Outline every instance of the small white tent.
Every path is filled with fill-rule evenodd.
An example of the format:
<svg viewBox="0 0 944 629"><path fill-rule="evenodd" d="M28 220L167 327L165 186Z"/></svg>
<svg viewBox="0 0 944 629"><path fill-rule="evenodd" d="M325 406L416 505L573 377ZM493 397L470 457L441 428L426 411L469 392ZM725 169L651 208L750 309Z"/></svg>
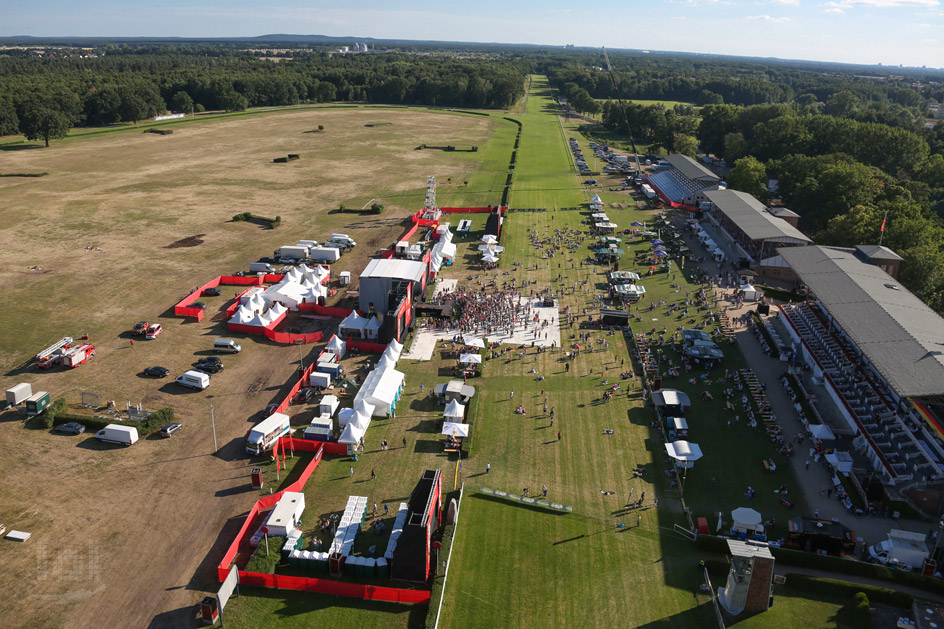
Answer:
<svg viewBox="0 0 944 629"><path fill-rule="evenodd" d="M469 424L446 422L445 421L441 434L450 435L454 437L468 437L469 433Z"/></svg>
<svg viewBox="0 0 944 629"><path fill-rule="evenodd" d="M340 358L344 357L346 353L346 343L336 335L333 335L326 346L325 351L335 354Z"/></svg>
<svg viewBox="0 0 944 629"><path fill-rule="evenodd" d="M364 338L364 329L368 322L366 318L360 316L357 311L353 311L340 323L338 333L343 336L350 336L360 338Z"/></svg>
<svg viewBox="0 0 944 629"><path fill-rule="evenodd" d="M385 369L374 369L366 378L355 399L355 407L359 401L365 401L376 406L372 415L384 417L393 412L400 395L405 377L403 373L391 368Z"/></svg>
<svg viewBox="0 0 944 629"><path fill-rule="evenodd" d="M464 416L465 406L459 403L457 400L453 399L445 408L443 413L445 421L461 420Z"/></svg>

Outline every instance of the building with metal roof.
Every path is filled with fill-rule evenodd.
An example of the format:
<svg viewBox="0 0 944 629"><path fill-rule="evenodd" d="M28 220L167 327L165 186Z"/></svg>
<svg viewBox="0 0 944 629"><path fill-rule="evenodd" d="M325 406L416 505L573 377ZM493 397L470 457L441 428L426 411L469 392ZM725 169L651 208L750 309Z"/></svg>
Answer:
<svg viewBox="0 0 944 629"><path fill-rule="evenodd" d="M782 247L809 245L812 241L790 222L775 215L761 202L750 194L734 190L715 190L704 192L709 202L707 215L735 244L744 257L752 263L774 255L777 248Z"/></svg>
<svg viewBox="0 0 944 629"><path fill-rule="evenodd" d="M647 175L646 180L654 188L661 198L673 207L685 207L696 209L705 199L704 194L705 190L717 190L720 184L720 177L690 157L679 154L673 154L668 157L669 168Z"/></svg>
<svg viewBox="0 0 944 629"><path fill-rule="evenodd" d="M899 256L890 251L869 246L850 248L812 246L800 248L782 248L778 251L816 300L780 306L788 331L803 350L803 358L824 382L856 438L857 447L867 447L869 459L891 484L940 481L944 472L944 319L899 283L879 265L884 260Z"/></svg>

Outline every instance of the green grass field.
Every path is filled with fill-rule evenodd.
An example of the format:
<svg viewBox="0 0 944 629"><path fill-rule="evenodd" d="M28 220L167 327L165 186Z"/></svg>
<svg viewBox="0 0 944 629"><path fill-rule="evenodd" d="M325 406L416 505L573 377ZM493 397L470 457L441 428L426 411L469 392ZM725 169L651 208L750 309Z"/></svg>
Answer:
<svg viewBox="0 0 944 629"><path fill-rule="evenodd" d="M348 494L368 495L371 502L398 501L406 497L423 468L440 467L446 491L464 483L464 495L447 584L436 578L432 615L443 588L442 627L525 627L580 626L711 627L715 620L709 597L699 592L698 553L673 527L687 524L679 491L668 487L662 438L650 426L654 413L643 405L639 380L622 381L622 392L603 404L604 378L614 383L630 364L627 338L595 331L590 345L609 344L609 350L582 354L566 371L560 350L486 361L470 411L473 455L461 463L441 453L438 409L419 397L418 386L448 381L450 360L437 356L426 362L401 360L397 368L407 374L407 393L396 420L372 423L366 453L356 464L352 479L347 458L326 459L305 489L314 508L308 519L340 509ZM726 424L731 412L722 404L721 383L689 385L686 379L666 382L692 394L692 440L701 444L706 455L685 478L685 501L694 516L706 516L713 526L718 514L746 504L742 495L747 483L758 489L753 507L782 521L805 508L801 502L793 513L779 507L773 489L795 480L785 463L773 473L763 471L760 458L775 455L762 431ZM558 122L545 78L535 77L523 112L514 114L524 125L510 206L553 209L584 204L597 192L607 204L628 203L628 208L608 207L608 213L622 228L654 216L634 209L637 198L607 190L609 179L588 188L573 171L566 138L587 139ZM503 258L498 280L533 281L535 291L587 281L589 288L561 294L559 303L573 312L598 308L596 284L605 281L605 267L580 265L585 249L546 260L534 255L528 230L583 229L584 212L509 213L502 232ZM302 622L340 626L431 626L424 607L404 608L331 599L322 596L246 591L230 603L228 624L238 627L301 626ZM844 626L844 601L810 600L786 591L768 614L730 623L739 627ZM476 204L483 182L503 181L515 128L495 115L494 139L478 153L480 171L469 175L469 192L441 190L440 205ZM561 514L497 500L478 492L484 486L520 494L527 487L534 496L547 484L549 498L575 507L573 513ZM456 264L441 275L463 279L481 273L469 265L477 240L460 241ZM645 279L649 301L679 299L665 274ZM664 326L671 332L686 323L656 310L634 326L636 332ZM648 249L648 242L626 242L622 269L631 269L634 252ZM744 367L743 359L733 346L718 372ZM675 281L683 294L698 289L681 271ZM638 498L645 492L643 509L626 509L627 497ZM569 347L574 329L562 328L562 345ZM376 452L378 440L387 438L395 449ZM645 465L647 476L636 479L631 469ZM715 402L698 400L700 391L711 391ZM543 410L544 399L555 412L555 424ZM377 481L364 481L371 468L379 472ZM518 403L526 405L526 416L512 413ZM527 271L509 263L538 264ZM473 229L481 229L485 219L479 214Z"/></svg>

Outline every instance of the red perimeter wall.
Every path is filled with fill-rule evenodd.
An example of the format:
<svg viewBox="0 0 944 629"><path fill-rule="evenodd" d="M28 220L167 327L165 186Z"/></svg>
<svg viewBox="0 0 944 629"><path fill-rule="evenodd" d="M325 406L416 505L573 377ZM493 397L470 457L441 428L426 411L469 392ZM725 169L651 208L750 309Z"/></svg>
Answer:
<svg viewBox="0 0 944 629"><path fill-rule="evenodd" d="M370 600L427 605L430 601L430 591L366 585L307 577L298 577L250 572L239 570L239 584L254 586L329 594ZM315 453L297 480L278 493L262 497L254 504L242 526L218 566L218 580L223 581L240 548L251 535L250 526L260 512L276 505L285 491L300 492L320 462L324 453L343 448L346 454L346 446L335 444L294 439L290 437L284 437L275 444L273 456L284 461L286 446L289 450L308 451Z"/></svg>

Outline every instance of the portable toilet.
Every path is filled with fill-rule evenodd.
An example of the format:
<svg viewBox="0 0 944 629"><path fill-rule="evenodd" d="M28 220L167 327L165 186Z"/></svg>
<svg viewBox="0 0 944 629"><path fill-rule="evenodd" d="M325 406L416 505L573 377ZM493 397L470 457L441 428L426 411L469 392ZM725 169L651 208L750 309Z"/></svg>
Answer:
<svg viewBox="0 0 944 629"><path fill-rule="evenodd" d="M346 286L350 285L351 279L351 273L348 271L342 271L339 275L339 282L341 286Z"/></svg>

